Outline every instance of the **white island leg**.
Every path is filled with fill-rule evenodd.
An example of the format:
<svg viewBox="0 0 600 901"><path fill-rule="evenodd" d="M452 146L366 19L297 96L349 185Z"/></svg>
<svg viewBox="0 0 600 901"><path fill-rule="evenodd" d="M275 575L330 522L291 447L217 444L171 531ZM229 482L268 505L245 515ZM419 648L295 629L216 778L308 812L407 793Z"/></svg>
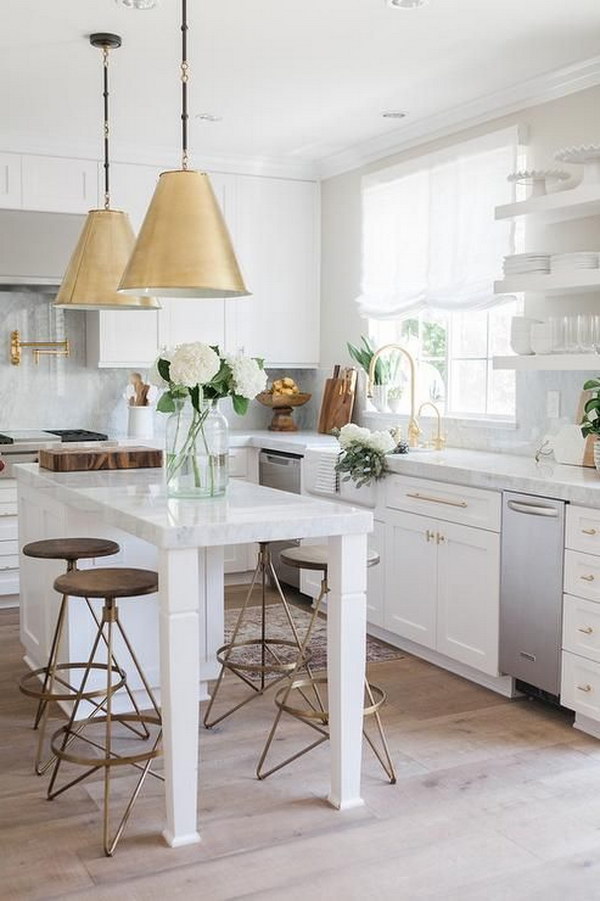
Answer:
<svg viewBox="0 0 600 901"><path fill-rule="evenodd" d="M329 580L330 590L327 603L328 689L331 766L331 784L328 800L334 807L344 810L363 804L360 794L366 641L366 621L367 535L361 534L329 538Z"/></svg>
<svg viewBox="0 0 600 901"><path fill-rule="evenodd" d="M194 548L184 549L160 550L159 559L161 700L163 723L164 766L166 801L166 827L163 834L168 844L177 847L199 841L197 821L198 748L200 652L199 641L199 620L200 586L204 584L204 555Z"/></svg>

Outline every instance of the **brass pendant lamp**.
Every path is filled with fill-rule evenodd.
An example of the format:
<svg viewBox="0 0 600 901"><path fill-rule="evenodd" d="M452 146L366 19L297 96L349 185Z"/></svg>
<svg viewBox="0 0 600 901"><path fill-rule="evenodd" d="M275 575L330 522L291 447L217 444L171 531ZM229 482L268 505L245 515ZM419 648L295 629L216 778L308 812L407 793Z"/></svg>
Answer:
<svg viewBox="0 0 600 901"><path fill-rule="evenodd" d="M121 47L121 38L115 34L97 33L89 37L91 45L102 50L103 61L104 139L104 209L89 211L77 244L70 261L54 304L58 308L89 310L128 310L159 309L160 305L154 297L142 295L126 297L117 293L119 282L135 243L135 236L126 212L110 209L109 155L108 86L108 66L109 50Z"/></svg>
<svg viewBox="0 0 600 901"><path fill-rule="evenodd" d="M161 174L130 259L121 279L119 292L126 295L154 294L164 297L203 298L248 296L222 212L213 191L207 174L189 169L188 132L188 85L189 69L187 57L187 0L182 0L182 55L181 70L182 92L182 166L180 170L168 171Z"/></svg>

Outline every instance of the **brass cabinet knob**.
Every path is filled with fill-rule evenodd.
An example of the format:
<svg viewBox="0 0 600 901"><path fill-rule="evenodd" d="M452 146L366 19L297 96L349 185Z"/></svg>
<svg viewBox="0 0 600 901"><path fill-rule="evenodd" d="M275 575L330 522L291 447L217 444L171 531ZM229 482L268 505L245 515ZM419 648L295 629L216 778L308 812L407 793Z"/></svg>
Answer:
<svg viewBox="0 0 600 901"><path fill-rule="evenodd" d="M446 539L444 535L440 533L436 533L436 540L437 544L444 543Z"/></svg>
<svg viewBox="0 0 600 901"><path fill-rule="evenodd" d="M591 528L587 529L583 529L581 530L583 534L592 536L597 534L597 530L594 528Z"/></svg>
<svg viewBox="0 0 600 901"><path fill-rule="evenodd" d="M425 533L426 538L427 542L433 541L435 538L435 533L432 531L428 529Z"/></svg>
<svg viewBox="0 0 600 901"><path fill-rule="evenodd" d="M589 635L593 633L593 628L589 626L585 627L579 627L578 630L580 632Z"/></svg>
<svg viewBox="0 0 600 901"><path fill-rule="evenodd" d="M581 574L580 579L588 582L592 582L596 579L595 578L593 574L588 574L590 575L582 575Z"/></svg>
<svg viewBox="0 0 600 901"><path fill-rule="evenodd" d="M592 686L588 683L589 684L582 685L578 685L577 688L580 691L588 693L593 691Z"/></svg>

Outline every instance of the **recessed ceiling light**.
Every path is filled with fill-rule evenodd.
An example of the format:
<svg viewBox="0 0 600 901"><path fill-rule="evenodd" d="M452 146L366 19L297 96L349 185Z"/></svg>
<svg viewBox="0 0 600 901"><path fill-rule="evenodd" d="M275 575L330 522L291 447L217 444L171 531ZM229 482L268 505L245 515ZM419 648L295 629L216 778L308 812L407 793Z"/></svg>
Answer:
<svg viewBox="0 0 600 901"><path fill-rule="evenodd" d="M390 110L382 112L382 118L393 119L401 119L407 116L407 112L399 110Z"/></svg>
<svg viewBox="0 0 600 901"><path fill-rule="evenodd" d="M222 121L222 116L221 116L207 112L202 112L195 115L195 118L201 121L212 123L216 123Z"/></svg>
<svg viewBox="0 0 600 901"><path fill-rule="evenodd" d="M130 9L144 10L151 9L158 5L159 0L115 0L116 3Z"/></svg>
<svg viewBox="0 0 600 901"><path fill-rule="evenodd" d="M426 5L430 0L387 0L387 5L392 8L399 9L409 9L418 8Z"/></svg>

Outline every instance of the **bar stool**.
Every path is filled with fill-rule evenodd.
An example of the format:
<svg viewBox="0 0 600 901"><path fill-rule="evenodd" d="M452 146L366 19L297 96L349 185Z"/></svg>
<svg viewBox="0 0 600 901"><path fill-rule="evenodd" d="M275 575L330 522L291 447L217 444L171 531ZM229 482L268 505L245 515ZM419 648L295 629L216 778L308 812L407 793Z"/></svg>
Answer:
<svg viewBox="0 0 600 901"><path fill-rule="evenodd" d="M102 614L80 685L75 694L72 712L67 723L54 732L51 739L51 749L56 759L48 789L48 799L52 800L101 768L104 774L103 830L103 844L105 855L112 856L148 774L162 780L161 775L151 770L151 762L161 755L162 720L160 710L126 633L119 619L117 599L142 596L155 593L158 587L158 574L152 571L127 568L100 568L68 572L56 579L54 585L55 590L65 596L100 599L104 601ZM136 705L134 713L113 713L114 698L119 689L127 687L127 678L124 670L115 665L113 651L115 632L120 635L147 694L153 712L140 713ZM110 825L111 775L114 767L132 765L141 772L117 827L111 837ZM141 724L150 737L149 727L156 727L156 735L149 747L124 754L117 753L113 748L115 739L114 728L117 723L129 727L133 724ZM98 705L82 720L76 719L82 701L88 700L87 684L92 671L99 667L106 671L106 681L102 690L104 715L98 716ZM86 767L85 771L59 787L54 788L63 761ZM106 664L97 664L94 659L102 642L106 647ZM93 727L103 725L103 744L93 738ZM78 750L78 742L90 747L87 753ZM93 756L92 748L100 753Z"/></svg>
<svg viewBox="0 0 600 901"><path fill-rule="evenodd" d="M296 678L303 667L303 656L310 639L323 600L330 590L328 582L328 545L304 545L284 550L280 554L281 561L291 567L316 571L322 574L320 593L315 602L311 620L293 671L289 676L287 685L279 689L274 698L277 712L257 766L257 777L262 780L307 753L328 739L329 714L326 706L316 707L311 704L303 707L291 703L290 698L293 692L299 693L304 699L308 690L319 692L319 688L326 689L327 677L315 678L309 673L307 678ZM269 769L263 769L282 716L284 712L313 728L321 736L310 744ZM363 735L392 784L396 783L396 775L380 715L380 709L386 700L386 694L380 687L370 684L365 676L365 704L362 716L374 718L381 748L379 748L363 726ZM380 556L376 551L369 549L367 555L367 564L369 568L380 563Z"/></svg>
<svg viewBox="0 0 600 901"><path fill-rule="evenodd" d="M260 542L257 563L250 585L234 627L230 641L218 649L216 656L221 666L203 721L206 728L211 728L278 683L297 668L299 656L310 673L309 662L311 654L300 635L272 562L269 542ZM251 692L244 699L211 720L211 714L222 684L226 671L231 672L250 688ZM291 636L290 640L269 637L266 592L268 579L274 587L285 613ZM238 636L247 617L247 608L260 579L261 605L260 633L257 637L238 641ZM253 649L258 659L245 660L239 658Z"/></svg>
<svg viewBox="0 0 600 901"><path fill-rule="evenodd" d="M43 765L41 761L46 730L49 706L52 701L57 703L72 700L75 688L60 674L84 668L84 663L58 664L58 660L67 611L68 598L65 594L61 601L46 666L31 671L20 680L19 688L22 693L37 700L38 704L32 729L37 730L40 725L34 765L35 772L41 776L53 762L52 756ZM78 560L114 555L120 551L119 545L112 540L93 538L61 538L35 541L27 544L23 547L23 555L33 558L51 560L65 560L68 572L78 569ZM90 602L86 599L88 608L97 626L98 620ZM62 686L66 691L54 691L54 683Z"/></svg>

